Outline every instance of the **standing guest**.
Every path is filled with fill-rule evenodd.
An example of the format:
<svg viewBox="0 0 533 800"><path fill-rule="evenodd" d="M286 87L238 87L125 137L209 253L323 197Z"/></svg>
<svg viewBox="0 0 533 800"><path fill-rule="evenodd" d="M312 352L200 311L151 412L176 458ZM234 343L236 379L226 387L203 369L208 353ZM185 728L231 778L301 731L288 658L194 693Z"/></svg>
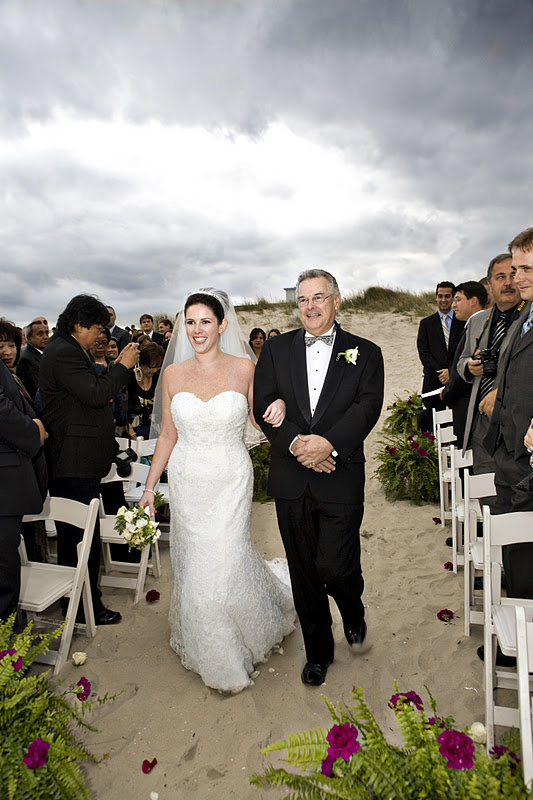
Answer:
<svg viewBox="0 0 533 800"><path fill-rule="evenodd" d="M166 333L168 332L172 333L173 328L173 324L170 319L166 318L158 322L158 331L164 338Z"/></svg>
<svg viewBox="0 0 533 800"><path fill-rule="evenodd" d="M344 331L334 320L342 299L337 282L330 273L319 268L302 272L298 279L297 300L303 328L285 333L266 342L256 368L254 386L254 415L271 443L271 460L267 492L275 497L278 522L288 561L295 604L302 628L307 659L301 677L304 684L318 686L324 682L327 670L334 657L334 644L328 594L334 599L341 614L346 638L350 646L360 650L367 636L362 597L364 584L361 567L359 531L364 509L364 440L378 420L383 400L383 359L379 347L369 341ZM286 417L277 429L265 422L263 416L268 405L278 397L286 402Z"/></svg>
<svg viewBox="0 0 533 800"><path fill-rule="evenodd" d="M21 342L22 340L20 331L12 322L0 317L0 358L13 375L15 373L15 369L19 359L21 351Z"/></svg>
<svg viewBox="0 0 533 800"><path fill-rule="evenodd" d="M106 356L109 362L114 361L118 356L119 352L118 341L114 337L110 336L110 338L106 348Z"/></svg>
<svg viewBox="0 0 533 800"><path fill-rule="evenodd" d="M119 352L130 342L130 335L128 331L121 328L116 324L116 314L114 308L108 305L106 307L109 313L108 329L111 336L117 340Z"/></svg>
<svg viewBox="0 0 533 800"><path fill-rule="evenodd" d="M464 327L464 322L460 322L455 316L452 307L452 301L455 288L454 283L443 281L437 284L436 291L437 312L421 320L417 340L417 347L420 360L423 366L423 379L422 394L439 389L449 381L449 370L452 363L456 348ZM423 400L426 409L433 408L440 410L444 409L444 405L438 396L432 396Z"/></svg>
<svg viewBox="0 0 533 800"><path fill-rule="evenodd" d="M131 376L128 386L128 419L127 434L133 438L141 437L149 438L151 420L154 404L154 397L159 373L165 353L161 346L150 341L140 349L138 365Z"/></svg>
<svg viewBox="0 0 533 800"><path fill-rule="evenodd" d="M94 361L94 363L106 368L108 364L108 360L106 351L111 337L108 328L103 328L90 348L89 351Z"/></svg>
<svg viewBox="0 0 533 800"><path fill-rule="evenodd" d="M141 331L137 333L137 337L133 341L137 341L140 335L146 335L155 343L162 345L163 341L163 336L160 334L154 331L153 325L154 321L152 316L149 314L143 314L140 318Z"/></svg>
<svg viewBox="0 0 533 800"><path fill-rule="evenodd" d="M42 508L47 489L46 463L41 449L47 434L41 421L35 417L34 409L23 394L6 365L0 359L0 462L3 466L0 484L0 619L5 621L16 608L20 592L20 562L19 550L23 514L39 514Z"/></svg>
<svg viewBox="0 0 533 800"><path fill-rule="evenodd" d="M485 306L486 310L490 309L494 305L495 299L494 301L494 296L490 282L488 278L485 276L478 281L483 285L486 290L487 294L487 302Z"/></svg>
<svg viewBox="0 0 533 800"><path fill-rule="evenodd" d="M249 343L252 350L257 359L259 359L266 337L265 331L260 328L254 328L250 333L249 339Z"/></svg>
<svg viewBox="0 0 533 800"><path fill-rule="evenodd" d="M89 351L109 319L108 310L97 298L82 294L73 298L58 319L57 332L52 338L41 359L40 382L43 421L50 436L47 445L51 495L73 499L86 504L100 495L100 481L110 469L115 447L113 414L110 402L121 387L127 383L137 359L137 345L127 344L113 364L104 372L98 375L89 357ZM98 586L98 576L100 564L100 539L98 525L93 537L89 560L89 575L96 623L101 625L118 623L121 619L120 613L104 608ZM58 522L58 564L73 566L77 563L77 545L81 540L83 531L73 526Z"/></svg>
<svg viewBox="0 0 533 800"><path fill-rule="evenodd" d="M269 339L275 336L281 335L281 333L279 329L274 328L274 329L269 330L267 338Z"/></svg>
<svg viewBox="0 0 533 800"><path fill-rule="evenodd" d="M16 372L32 399L35 399L38 387L39 371L41 356L49 341L49 330L47 321L40 319L29 323L25 329L25 337L27 343L21 352L20 360L17 365Z"/></svg>

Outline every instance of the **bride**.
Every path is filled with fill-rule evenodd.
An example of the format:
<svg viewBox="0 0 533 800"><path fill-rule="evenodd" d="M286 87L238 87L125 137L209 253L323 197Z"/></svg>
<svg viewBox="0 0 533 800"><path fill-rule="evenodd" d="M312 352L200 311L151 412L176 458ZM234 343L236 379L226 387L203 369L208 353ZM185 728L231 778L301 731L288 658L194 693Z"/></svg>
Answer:
<svg viewBox="0 0 533 800"><path fill-rule="evenodd" d="M251 542L250 525L253 475L251 461L242 437L251 412L254 367L235 315L226 293L210 289L189 295L176 324L165 362L175 361L164 369L161 394L161 428L141 504L153 512L155 485L168 462L171 515L170 549L174 580L169 616L171 634L170 643L185 667L198 673L207 686L233 694L252 684L253 665L266 660L272 648L294 629L295 612L285 563L265 563ZM280 426L285 414L284 402L277 400L268 407L264 418L274 426Z"/></svg>

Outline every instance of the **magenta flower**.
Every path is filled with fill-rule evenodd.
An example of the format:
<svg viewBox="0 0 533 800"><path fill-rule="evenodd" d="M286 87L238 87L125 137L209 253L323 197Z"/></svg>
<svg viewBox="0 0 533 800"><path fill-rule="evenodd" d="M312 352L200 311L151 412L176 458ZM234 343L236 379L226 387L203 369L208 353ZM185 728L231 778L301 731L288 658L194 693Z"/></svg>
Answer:
<svg viewBox="0 0 533 800"><path fill-rule="evenodd" d="M437 614L437 618L441 621L443 621L447 623L451 621L454 617L454 612L448 609L441 609Z"/></svg>
<svg viewBox="0 0 533 800"><path fill-rule="evenodd" d="M501 758L504 754L508 752L510 757L516 762L519 763L520 759L514 752L510 751L506 746L500 745L496 745L488 752L493 758L497 759Z"/></svg>
<svg viewBox="0 0 533 800"><path fill-rule="evenodd" d="M411 404L412 406L412 402L411 400L407 400L406 404L410 406Z"/></svg>
<svg viewBox="0 0 533 800"><path fill-rule="evenodd" d="M423 447L419 447L417 450L418 455L421 457L427 456L427 450Z"/></svg>
<svg viewBox="0 0 533 800"><path fill-rule="evenodd" d="M143 759L142 766L142 771L144 774L148 774L157 764L158 763L156 758L155 757L152 761L144 760Z"/></svg>
<svg viewBox="0 0 533 800"><path fill-rule="evenodd" d="M26 753L22 760L24 762L28 769L36 769L44 765L47 759L47 754L49 747L49 743L38 738L35 738L30 744Z"/></svg>
<svg viewBox="0 0 533 800"><path fill-rule="evenodd" d="M322 760L321 769L322 774L328 777L332 777L332 768L336 758L332 757L328 755L325 759Z"/></svg>
<svg viewBox="0 0 533 800"><path fill-rule="evenodd" d="M159 600L160 598L160 593L156 590L153 589L148 591L145 597L146 601L151 603Z"/></svg>
<svg viewBox="0 0 533 800"><path fill-rule="evenodd" d="M446 730L436 738L441 745L438 752L447 760L446 767L456 769L471 769L473 766L473 759L475 751L475 747L472 739L462 732L450 730Z"/></svg>
<svg viewBox="0 0 533 800"><path fill-rule="evenodd" d="M402 704L408 702L415 706L418 710L423 711L423 703L419 695L413 691L410 691L405 693L395 693L390 699L388 704L391 709L395 710Z"/></svg>
<svg viewBox="0 0 533 800"><path fill-rule="evenodd" d="M413 434L409 434L406 438L407 441L411 441L414 437L414 435Z"/></svg>
<svg viewBox="0 0 533 800"><path fill-rule="evenodd" d="M432 519L436 526L441 524L441 518L439 517L433 517Z"/></svg>
<svg viewBox="0 0 533 800"><path fill-rule="evenodd" d="M79 700L82 701L86 700L89 696L91 692L91 685L89 681L85 677L81 677L76 686L81 688L77 691L75 690Z"/></svg>
<svg viewBox="0 0 533 800"><path fill-rule="evenodd" d="M453 563L450 561L446 561L443 565L446 570L453 570Z"/></svg>
<svg viewBox="0 0 533 800"><path fill-rule="evenodd" d="M17 650L13 648L8 649L0 651L0 660L2 660L5 656L9 655L13 656L17 654ZM20 670L23 664L22 657L20 656L14 661L12 661L14 671L17 672Z"/></svg>
<svg viewBox="0 0 533 800"><path fill-rule="evenodd" d="M443 728L445 727L445 723L444 722L441 718L435 717L429 717L427 721L428 726Z"/></svg>
<svg viewBox="0 0 533 800"><path fill-rule="evenodd" d="M352 724L347 722L341 725L337 724L333 725L326 737L329 744L327 756L322 762L321 770L323 775L331 776L333 763L338 758L342 758L346 761L350 760L351 755L355 753L360 749L360 745L357 741L358 735L358 729Z"/></svg>
<svg viewBox="0 0 533 800"><path fill-rule="evenodd" d="M402 415L403 414L403 410L401 409L397 409L397 413L398 415Z"/></svg>
<svg viewBox="0 0 533 800"><path fill-rule="evenodd" d="M431 441L435 441L435 436L433 434L429 433L428 434L428 439Z"/></svg>
<svg viewBox="0 0 533 800"><path fill-rule="evenodd" d="M387 445L385 449L389 454L394 455L396 452L396 448Z"/></svg>

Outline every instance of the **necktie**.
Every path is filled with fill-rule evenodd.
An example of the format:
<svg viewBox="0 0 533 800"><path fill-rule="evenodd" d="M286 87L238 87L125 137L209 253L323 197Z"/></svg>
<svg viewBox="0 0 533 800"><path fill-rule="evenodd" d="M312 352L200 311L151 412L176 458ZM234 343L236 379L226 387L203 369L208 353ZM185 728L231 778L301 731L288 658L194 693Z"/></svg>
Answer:
<svg viewBox="0 0 533 800"><path fill-rule="evenodd" d="M529 329L533 327L533 307L532 307L526 320L523 324L523 325L521 329L521 339L529 330Z"/></svg>
<svg viewBox="0 0 533 800"><path fill-rule="evenodd" d="M489 343L489 347L492 352L496 354L496 358L507 329L507 317L502 313L497 321L492 333L492 337ZM481 400L492 390L495 376L487 376L483 375L481 379L479 398Z"/></svg>
<svg viewBox="0 0 533 800"><path fill-rule="evenodd" d="M318 341L322 341L326 344L330 346L332 345L334 338L334 334L327 334L329 335L324 335L313 337L315 336L305 336L305 343L308 348L313 345Z"/></svg>
<svg viewBox="0 0 533 800"><path fill-rule="evenodd" d="M443 315L441 320L445 342L446 348L448 349L449 342L449 338L448 319L447 315Z"/></svg>

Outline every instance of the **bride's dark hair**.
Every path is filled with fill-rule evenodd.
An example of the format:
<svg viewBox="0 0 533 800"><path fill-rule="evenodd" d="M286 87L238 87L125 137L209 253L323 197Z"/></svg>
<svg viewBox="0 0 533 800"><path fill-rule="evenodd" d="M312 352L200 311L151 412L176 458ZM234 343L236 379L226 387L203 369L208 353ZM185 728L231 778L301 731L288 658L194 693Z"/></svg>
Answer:
<svg viewBox="0 0 533 800"><path fill-rule="evenodd" d="M219 324L221 324L225 316L224 308L221 302L213 295L200 292L192 294L188 297L185 304L184 310L185 314L191 306L198 304L204 305L211 309L217 319Z"/></svg>

